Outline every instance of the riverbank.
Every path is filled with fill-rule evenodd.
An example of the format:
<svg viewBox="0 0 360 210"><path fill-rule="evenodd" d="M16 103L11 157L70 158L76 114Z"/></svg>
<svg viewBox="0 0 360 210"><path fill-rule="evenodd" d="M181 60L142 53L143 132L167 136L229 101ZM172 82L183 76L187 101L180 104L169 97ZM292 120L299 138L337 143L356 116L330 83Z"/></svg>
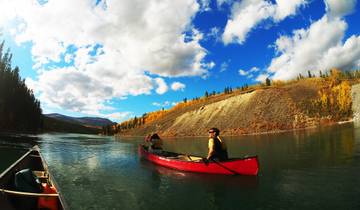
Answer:
<svg viewBox="0 0 360 210"><path fill-rule="evenodd" d="M185 137L206 136L208 128L215 127L220 128L222 136L233 136L276 133L286 132L317 127L331 125L341 122L352 120L351 99L351 87L349 81L334 83L330 80L322 78L310 78L283 85L256 89L249 91L218 95L208 99L203 99L187 104L183 104L180 108L167 111L155 119L132 128L118 129L117 135L124 136L144 136L149 133L156 132L165 137Z"/></svg>

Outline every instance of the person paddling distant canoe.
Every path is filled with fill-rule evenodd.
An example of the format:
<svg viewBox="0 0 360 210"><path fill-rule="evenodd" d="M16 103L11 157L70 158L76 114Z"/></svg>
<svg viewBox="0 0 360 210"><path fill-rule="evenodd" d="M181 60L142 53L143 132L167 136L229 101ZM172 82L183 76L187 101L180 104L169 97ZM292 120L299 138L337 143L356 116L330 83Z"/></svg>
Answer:
<svg viewBox="0 0 360 210"><path fill-rule="evenodd" d="M156 153L156 154L160 154L162 151L162 147L163 143L162 140L157 133L153 133L155 134L149 134L146 138L145 140L150 143L149 150L149 152Z"/></svg>
<svg viewBox="0 0 360 210"><path fill-rule="evenodd" d="M226 146L224 140L223 142L219 136L220 132L220 130L216 128L211 128L209 131L208 151L207 160L217 160L221 161L226 160L228 159L228 155Z"/></svg>

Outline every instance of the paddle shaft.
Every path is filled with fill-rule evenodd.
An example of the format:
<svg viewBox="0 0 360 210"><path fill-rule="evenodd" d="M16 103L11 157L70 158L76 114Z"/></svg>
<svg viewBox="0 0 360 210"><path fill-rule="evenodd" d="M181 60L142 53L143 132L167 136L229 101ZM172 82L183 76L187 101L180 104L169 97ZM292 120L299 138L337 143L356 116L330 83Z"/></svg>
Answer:
<svg viewBox="0 0 360 210"><path fill-rule="evenodd" d="M233 170L228 168L228 167L225 166L221 163L215 159L211 159L211 160L223 168L227 170L233 174L234 175L239 175L239 173L237 173L237 172Z"/></svg>

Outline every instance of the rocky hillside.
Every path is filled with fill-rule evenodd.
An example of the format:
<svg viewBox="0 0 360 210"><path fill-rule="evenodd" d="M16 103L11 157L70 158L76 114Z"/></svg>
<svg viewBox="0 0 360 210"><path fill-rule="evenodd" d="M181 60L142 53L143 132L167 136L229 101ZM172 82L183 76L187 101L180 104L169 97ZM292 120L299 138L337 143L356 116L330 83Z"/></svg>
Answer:
<svg viewBox="0 0 360 210"><path fill-rule="evenodd" d="M251 90L247 92L236 91L230 94L222 94L211 97L207 100L176 110L170 111L160 118L135 128L122 130L120 131L119 135L134 135L138 136L145 135L151 132L157 132L163 136L202 136L207 135L207 130L212 127L218 127L221 131L223 135L236 135L269 132L274 132L311 127L334 122L351 118L351 111L343 111L341 115L334 114L330 110L341 110L336 104L338 100L334 94L340 95L348 94L348 89L343 93L341 87L336 86L328 80L321 78L311 78L295 82L291 82L287 84L276 85L269 87L263 87Z"/></svg>

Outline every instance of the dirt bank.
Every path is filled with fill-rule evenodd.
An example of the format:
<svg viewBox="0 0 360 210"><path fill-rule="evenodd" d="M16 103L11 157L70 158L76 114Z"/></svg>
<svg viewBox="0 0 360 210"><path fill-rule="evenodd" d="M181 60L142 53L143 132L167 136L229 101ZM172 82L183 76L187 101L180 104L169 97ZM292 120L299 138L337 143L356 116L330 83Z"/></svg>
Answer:
<svg viewBox="0 0 360 210"><path fill-rule="evenodd" d="M222 131L222 135L237 135L270 132L280 132L295 129L299 129L317 126L321 124L327 124L335 122L330 116L323 116L308 112L309 105L320 96L318 93L320 89L328 85L326 81L318 79L310 79L279 87L274 87L255 90L247 93L235 93L228 95L221 95L205 102L201 103L168 113L163 117L152 122L133 129L122 131L119 135L145 135L151 132L157 132L164 136L204 136L209 128L213 127L217 127Z"/></svg>

